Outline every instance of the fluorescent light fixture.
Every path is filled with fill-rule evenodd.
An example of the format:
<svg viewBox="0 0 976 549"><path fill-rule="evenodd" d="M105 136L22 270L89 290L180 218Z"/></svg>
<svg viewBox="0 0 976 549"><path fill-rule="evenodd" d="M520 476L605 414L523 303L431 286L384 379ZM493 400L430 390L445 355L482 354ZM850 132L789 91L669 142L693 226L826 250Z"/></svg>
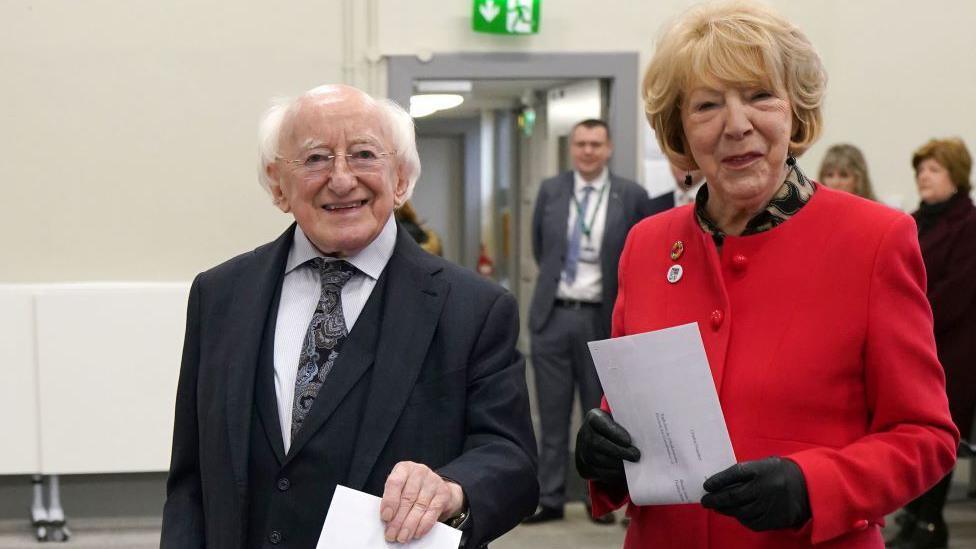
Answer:
<svg viewBox="0 0 976 549"><path fill-rule="evenodd" d="M422 94L410 96L410 113L413 118L418 118L426 116L438 111L454 108L462 104L464 99L461 95L453 94Z"/></svg>
<svg viewBox="0 0 976 549"><path fill-rule="evenodd" d="M472 90L472 82L468 80L417 80L414 85L415 89L418 93L470 93Z"/></svg>

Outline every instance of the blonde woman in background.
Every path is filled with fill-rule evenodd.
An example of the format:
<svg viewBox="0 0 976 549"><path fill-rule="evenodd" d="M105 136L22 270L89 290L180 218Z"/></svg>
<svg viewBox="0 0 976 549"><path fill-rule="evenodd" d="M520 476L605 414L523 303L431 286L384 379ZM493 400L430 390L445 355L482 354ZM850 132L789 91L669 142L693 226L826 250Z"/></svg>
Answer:
<svg viewBox="0 0 976 549"><path fill-rule="evenodd" d="M396 219L419 245L423 249L429 253L439 256L443 255L441 240L436 232L432 229L428 227L420 220L418 215L413 207L411 202L407 201L399 208L395 212Z"/></svg>
<svg viewBox="0 0 976 549"><path fill-rule="evenodd" d="M856 146L849 144L835 144L828 149L821 164L818 176L820 182L829 187L856 195L873 201L877 200L875 196L868 172L867 165L863 153Z"/></svg>

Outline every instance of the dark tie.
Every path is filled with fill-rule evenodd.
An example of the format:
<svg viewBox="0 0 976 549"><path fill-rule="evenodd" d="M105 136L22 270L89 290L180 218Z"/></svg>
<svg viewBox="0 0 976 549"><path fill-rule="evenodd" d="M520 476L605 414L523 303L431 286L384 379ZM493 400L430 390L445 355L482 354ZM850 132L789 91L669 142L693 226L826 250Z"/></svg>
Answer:
<svg viewBox="0 0 976 549"><path fill-rule="evenodd" d="M564 269L563 276L566 281L571 284L575 281L577 270L580 252L582 229L585 222L585 217L587 212L589 199L593 188L589 185L585 185L582 190L584 191L583 197L577 208L577 217L569 240Z"/></svg>
<svg viewBox="0 0 976 549"><path fill-rule="evenodd" d="M306 333L299 359L299 366L295 383L295 391L292 414L291 435L293 440L300 429L321 387L336 361L347 334L341 299L341 290L357 270L345 261L327 261L322 258L314 258L310 263L319 270L321 281L321 295Z"/></svg>

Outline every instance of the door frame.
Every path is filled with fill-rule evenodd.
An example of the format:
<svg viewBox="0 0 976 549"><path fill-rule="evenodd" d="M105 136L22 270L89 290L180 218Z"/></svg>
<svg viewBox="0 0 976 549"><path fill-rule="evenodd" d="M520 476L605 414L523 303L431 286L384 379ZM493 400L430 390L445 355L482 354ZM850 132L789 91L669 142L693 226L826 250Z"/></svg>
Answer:
<svg viewBox="0 0 976 549"><path fill-rule="evenodd" d="M387 56L387 97L408 109L409 99L413 92L413 82L418 79L576 79L595 78L609 81L609 107L608 119L615 152L609 162L610 169L616 174L636 181L638 170L637 158L638 126L640 120L638 92L639 56L637 52L563 53L522 52L508 53L459 52L434 54L428 61L422 61L415 56L395 55Z"/></svg>

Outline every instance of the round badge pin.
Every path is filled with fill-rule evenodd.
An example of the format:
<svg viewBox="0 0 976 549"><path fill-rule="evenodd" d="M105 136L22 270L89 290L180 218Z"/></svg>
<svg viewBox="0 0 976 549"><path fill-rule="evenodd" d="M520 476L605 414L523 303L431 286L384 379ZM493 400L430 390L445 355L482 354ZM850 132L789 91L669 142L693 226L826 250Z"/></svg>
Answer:
<svg viewBox="0 0 976 549"><path fill-rule="evenodd" d="M674 265L669 268L667 275L667 280L673 284L678 282L682 278L683 274L683 269L681 265Z"/></svg>
<svg viewBox="0 0 976 549"><path fill-rule="evenodd" d="M673 261L677 261L683 254L684 250L684 245L682 241L678 240L679 241L675 241L671 248L670 257Z"/></svg>

